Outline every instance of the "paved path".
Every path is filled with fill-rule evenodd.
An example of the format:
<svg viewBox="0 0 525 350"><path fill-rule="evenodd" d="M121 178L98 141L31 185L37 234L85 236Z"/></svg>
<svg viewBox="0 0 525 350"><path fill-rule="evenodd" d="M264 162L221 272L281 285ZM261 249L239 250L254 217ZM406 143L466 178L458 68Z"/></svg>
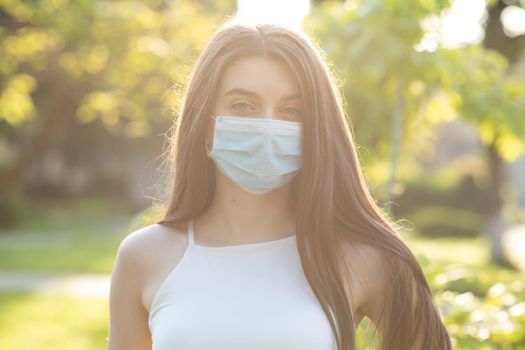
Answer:
<svg viewBox="0 0 525 350"><path fill-rule="evenodd" d="M109 299L110 275L76 274L70 275L44 274L17 272L4 272L0 271L0 291L32 291L44 294L64 294L82 298L96 298Z"/></svg>

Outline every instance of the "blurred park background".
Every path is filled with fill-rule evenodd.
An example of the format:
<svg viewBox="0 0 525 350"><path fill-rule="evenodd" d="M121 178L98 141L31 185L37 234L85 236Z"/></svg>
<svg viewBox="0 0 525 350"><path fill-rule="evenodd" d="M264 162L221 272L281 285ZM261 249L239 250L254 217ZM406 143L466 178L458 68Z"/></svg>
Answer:
<svg viewBox="0 0 525 350"><path fill-rule="evenodd" d="M404 225L401 233L422 264L456 349L525 349L525 0L350 0L346 1L150 0L0 0L0 349L103 349L107 342L109 278L119 242L133 230L152 222L161 208L167 177L166 155L168 131L180 105L189 72L212 33L227 20L276 22L304 29L324 52L337 78L371 190L390 215Z"/></svg>

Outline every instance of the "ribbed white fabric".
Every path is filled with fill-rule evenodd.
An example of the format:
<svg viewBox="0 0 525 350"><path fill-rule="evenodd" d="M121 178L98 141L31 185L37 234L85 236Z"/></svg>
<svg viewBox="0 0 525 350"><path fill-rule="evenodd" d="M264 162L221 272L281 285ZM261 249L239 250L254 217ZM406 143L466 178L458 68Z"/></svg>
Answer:
<svg viewBox="0 0 525 350"><path fill-rule="evenodd" d="M148 320L154 350L336 350L336 342L328 320L305 277L297 251L295 235L271 241L247 244L224 246L205 246L194 243L193 220L189 220L188 245L182 258L161 285L153 299Z"/></svg>

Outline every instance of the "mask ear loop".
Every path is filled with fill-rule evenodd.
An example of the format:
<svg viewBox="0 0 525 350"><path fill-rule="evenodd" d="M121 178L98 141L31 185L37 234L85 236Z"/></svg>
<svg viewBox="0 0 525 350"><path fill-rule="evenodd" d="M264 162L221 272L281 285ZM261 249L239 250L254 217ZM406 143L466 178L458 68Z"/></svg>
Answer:
<svg viewBox="0 0 525 350"><path fill-rule="evenodd" d="M208 160L212 159L211 158L210 154L211 152L208 139L206 136L205 141L205 149L206 155ZM214 116L210 116L210 118L215 119L213 120L217 121L217 118Z"/></svg>

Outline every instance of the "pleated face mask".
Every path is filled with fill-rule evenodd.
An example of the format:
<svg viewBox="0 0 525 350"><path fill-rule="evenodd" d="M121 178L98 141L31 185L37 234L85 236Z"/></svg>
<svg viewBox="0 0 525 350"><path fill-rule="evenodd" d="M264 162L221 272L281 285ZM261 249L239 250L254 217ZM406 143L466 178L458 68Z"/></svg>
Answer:
<svg viewBox="0 0 525 350"><path fill-rule="evenodd" d="M217 116L215 124L213 146L209 155L222 173L248 192L254 194L263 194L286 184L293 179L301 167L301 148L302 126L300 122L287 121L274 119L266 119L249 117Z"/></svg>

